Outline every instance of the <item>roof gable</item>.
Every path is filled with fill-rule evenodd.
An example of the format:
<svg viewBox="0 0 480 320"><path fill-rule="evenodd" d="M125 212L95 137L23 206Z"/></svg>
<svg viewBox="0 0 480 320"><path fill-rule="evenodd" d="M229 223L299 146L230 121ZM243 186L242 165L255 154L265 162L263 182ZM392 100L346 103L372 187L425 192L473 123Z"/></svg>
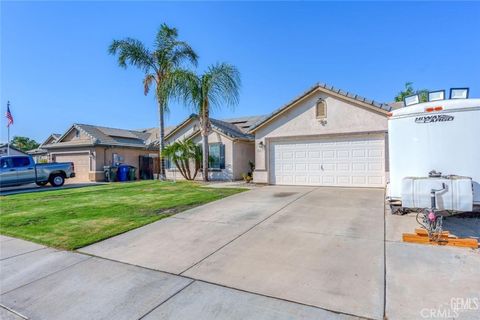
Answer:
<svg viewBox="0 0 480 320"><path fill-rule="evenodd" d="M41 143L41 147L43 145L54 143L58 141L58 140L61 136L61 134L51 133L43 143Z"/></svg>
<svg viewBox="0 0 480 320"><path fill-rule="evenodd" d="M322 92L333 97L349 101L350 103L355 104L368 109L372 111L386 115L392 109L388 104L380 103L334 87L318 83L302 94L273 112L269 115L264 117L251 127L248 132L252 134L257 130L276 118L284 112L293 108L305 99L318 92Z"/></svg>

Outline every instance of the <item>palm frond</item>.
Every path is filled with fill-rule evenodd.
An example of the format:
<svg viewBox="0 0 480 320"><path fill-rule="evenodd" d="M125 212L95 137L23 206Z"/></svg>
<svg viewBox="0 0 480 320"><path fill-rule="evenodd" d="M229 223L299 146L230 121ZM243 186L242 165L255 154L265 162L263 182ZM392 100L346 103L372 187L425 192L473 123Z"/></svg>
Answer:
<svg viewBox="0 0 480 320"><path fill-rule="evenodd" d="M156 79L154 74L147 74L144 79L143 81L144 87L144 95L148 95L150 88L153 82L156 82Z"/></svg>
<svg viewBox="0 0 480 320"><path fill-rule="evenodd" d="M178 31L177 29L173 27L169 27L166 23L163 23L160 27L156 35L155 42L156 51L159 50L163 50L167 47L171 46L171 43L176 41L176 40L178 36Z"/></svg>
<svg viewBox="0 0 480 320"><path fill-rule="evenodd" d="M181 41L176 41L171 51L171 56L170 58L172 62L175 66L181 66L184 62L188 62L195 66L197 66L198 62L198 56L196 53L188 43Z"/></svg>
<svg viewBox="0 0 480 320"><path fill-rule="evenodd" d="M138 40L130 38L127 38L123 40L113 40L108 50L110 54L114 55L118 54L118 62L119 66L126 68L128 63L141 69L147 72L151 69L156 69L155 64L152 58L152 55L146 47Z"/></svg>
<svg viewBox="0 0 480 320"><path fill-rule="evenodd" d="M207 71L202 77L203 87L205 98L207 98L212 106L217 107L227 106L232 107L239 102L239 94L241 83L239 70L235 66L225 63L217 63L217 64L210 66Z"/></svg>

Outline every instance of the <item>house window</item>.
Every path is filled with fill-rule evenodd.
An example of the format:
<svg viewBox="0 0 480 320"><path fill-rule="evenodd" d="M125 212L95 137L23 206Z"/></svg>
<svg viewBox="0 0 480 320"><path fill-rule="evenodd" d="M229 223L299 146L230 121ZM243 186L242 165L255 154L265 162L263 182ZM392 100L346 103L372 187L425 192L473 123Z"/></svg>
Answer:
<svg viewBox="0 0 480 320"><path fill-rule="evenodd" d="M217 170L226 168L225 167L225 148L224 144L220 143L211 143L213 144L209 144L209 168L212 169L217 169Z"/></svg>
<svg viewBox="0 0 480 320"><path fill-rule="evenodd" d="M80 133L77 129L75 132L75 137L78 138L80 137Z"/></svg>
<svg viewBox="0 0 480 320"><path fill-rule="evenodd" d="M167 157L165 157L164 160L165 169L172 170L176 169L176 167L175 163L171 158Z"/></svg>
<svg viewBox="0 0 480 320"><path fill-rule="evenodd" d="M325 119L327 115L327 108L326 101L320 98L317 102L316 105L316 118L319 119Z"/></svg>

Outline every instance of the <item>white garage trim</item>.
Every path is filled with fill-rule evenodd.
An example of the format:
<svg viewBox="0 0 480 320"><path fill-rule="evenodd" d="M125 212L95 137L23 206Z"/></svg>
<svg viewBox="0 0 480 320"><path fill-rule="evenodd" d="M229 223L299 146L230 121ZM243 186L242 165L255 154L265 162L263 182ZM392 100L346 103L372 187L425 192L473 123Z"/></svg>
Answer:
<svg viewBox="0 0 480 320"><path fill-rule="evenodd" d="M348 135L319 137L296 137L270 140L268 144L269 183L283 185L339 186L348 187L385 187L385 133L379 134Z"/></svg>

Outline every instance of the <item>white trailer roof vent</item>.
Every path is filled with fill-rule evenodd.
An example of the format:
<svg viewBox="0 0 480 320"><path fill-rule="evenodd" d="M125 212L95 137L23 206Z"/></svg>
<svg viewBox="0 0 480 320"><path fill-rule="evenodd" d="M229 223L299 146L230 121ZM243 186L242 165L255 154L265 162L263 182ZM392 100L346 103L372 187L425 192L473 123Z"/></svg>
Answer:
<svg viewBox="0 0 480 320"><path fill-rule="evenodd" d="M434 101L445 100L445 90L438 90L436 91L432 91L428 93L428 101Z"/></svg>
<svg viewBox="0 0 480 320"><path fill-rule="evenodd" d="M450 99L468 99L469 95L469 88L451 88L450 91Z"/></svg>
<svg viewBox="0 0 480 320"><path fill-rule="evenodd" d="M420 98L418 94L416 94L414 95L408 96L404 98L404 104L405 106L409 106L420 103Z"/></svg>
<svg viewBox="0 0 480 320"><path fill-rule="evenodd" d="M469 88L450 88L450 99L468 99L469 95ZM428 92L428 102L438 101L446 99L445 94L445 90L437 90ZM406 107L421 103L420 95L418 93L413 95L407 96L404 99L404 106Z"/></svg>

